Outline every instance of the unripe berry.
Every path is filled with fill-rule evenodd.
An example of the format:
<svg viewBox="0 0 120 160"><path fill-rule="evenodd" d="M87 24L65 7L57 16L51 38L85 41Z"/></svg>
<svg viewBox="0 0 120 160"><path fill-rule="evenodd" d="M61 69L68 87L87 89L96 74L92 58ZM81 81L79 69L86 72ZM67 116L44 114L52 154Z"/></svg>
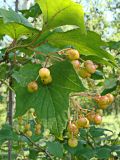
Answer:
<svg viewBox="0 0 120 160"><path fill-rule="evenodd" d="M79 59L80 55L78 51L74 49L68 49L66 52L68 59L72 60L76 60Z"/></svg>
<svg viewBox="0 0 120 160"><path fill-rule="evenodd" d="M28 130L29 131L26 131L25 135L29 137L33 136L32 135L32 131Z"/></svg>
<svg viewBox="0 0 120 160"><path fill-rule="evenodd" d="M88 60L86 61L85 61L84 65L87 71L92 74L95 73L96 69L96 67L93 63L92 61Z"/></svg>
<svg viewBox="0 0 120 160"><path fill-rule="evenodd" d="M79 73L79 74L82 78L86 78L91 77L91 74L84 68L80 68Z"/></svg>
<svg viewBox="0 0 120 160"><path fill-rule="evenodd" d="M75 70L76 68L77 72L80 68L80 64L79 60L73 60L72 63Z"/></svg>
<svg viewBox="0 0 120 160"><path fill-rule="evenodd" d="M89 121L86 117L87 123L84 127L85 128L89 128L90 126Z"/></svg>
<svg viewBox="0 0 120 160"><path fill-rule="evenodd" d="M35 129L35 133L36 135L40 135L41 131L40 129Z"/></svg>
<svg viewBox="0 0 120 160"><path fill-rule="evenodd" d="M98 125L102 123L102 117L98 114L96 114L94 118L94 122L97 126Z"/></svg>
<svg viewBox="0 0 120 160"><path fill-rule="evenodd" d="M76 122L76 124L78 128L82 128L82 127L86 126L87 122L87 119L84 117L80 117Z"/></svg>
<svg viewBox="0 0 120 160"><path fill-rule="evenodd" d="M29 130L30 128L30 124L29 123L24 126L25 130Z"/></svg>
<svg viewBox="0 0 120 160"><path fill-rule="evenodd" d="M99 99L98 103L100 104L98 105L108 105L109 103L109 98L106 96L101 96Z"/></svg>
<svg viewBox="0 0 120 160"><path fill-rule="evenodd" d="M41 124L36 124L35 127L37 130L41 129Z"/></svg>
<svg viewBox="0 0 120 160"><path fill-rule="evenodd" d="M112 94L109 93L105 95L107 96L109 100L109 104L111 104L114 100L114 96Z"/></svg>
<svg viewBox="0 0 120 160"><path fill-rule="evenodd" d="M104 109L108 108L108 104L99 104L99 108L104 110Z"/></svg>
<svg viewBox="0 0 120 160"><path fill-rule="evenodd" d="M87 114L87 119L91 122L93 122L94 121L95 113L96 112L92 111Z"/></svg>
<svg viewBox="0 0 120 160"><path fill-rule="evenodd" d="M77 147L78 143L78 139L76 138L70 138L68 141L68 145L73 148Z"/></svg>
<svg viewBox="0 0 120 160"><path fill-rule="evenodd" d="M79 131L77 127L74 123L69 123L68 127L68 131L72 133L74 134L72 135L76 135L80 132Z"/></svg>
<svg viewBox="0 0 120 160"><path fill-rule="evenodd" d="M46 78L41 78L42 83L45 85L50 84L52 82L52 78L50 74L50 76Z"/></svg>
<svg viewBox="0 0 120 160"><path fill-rule="evenodd" d="M48 78L50 75L50 70L47 68L41 68L39 71L39 75L41 79Z"/></svg>
<svg viewBox="0 0 120 160"><path fill-rule="evenodd" d="M26 87L28 87L28 91L32 93L33 92L37 91L38 90L38 86L37 82L34 81L27 84L29 85Z"/></svg>

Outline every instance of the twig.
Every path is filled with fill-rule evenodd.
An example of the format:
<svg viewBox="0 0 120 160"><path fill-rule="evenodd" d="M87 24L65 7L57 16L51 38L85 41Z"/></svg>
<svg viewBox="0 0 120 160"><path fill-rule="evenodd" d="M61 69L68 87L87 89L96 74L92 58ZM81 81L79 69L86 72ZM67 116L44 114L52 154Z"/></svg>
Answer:
<svg viewBox="0 0 120 160"><path fill-rule="evenodd" d="M53 159L49 153L44 149L42 148L31 140L31 139L24 134L25 133L20 132L20 136L21 135L27 138L27 139L33 146L37 147L38 150L43 152L52 160L53 160Z"/></svg>

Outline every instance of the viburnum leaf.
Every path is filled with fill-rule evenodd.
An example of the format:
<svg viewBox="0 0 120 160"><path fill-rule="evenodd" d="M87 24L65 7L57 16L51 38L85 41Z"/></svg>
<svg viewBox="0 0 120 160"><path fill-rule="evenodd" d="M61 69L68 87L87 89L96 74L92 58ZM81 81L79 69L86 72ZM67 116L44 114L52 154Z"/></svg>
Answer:
<svg viewBox="0 0 120 160"><path fill-rule="evenodd" d="M11 9L9 10L7 10L0 8L0 35L8 35L13 38L19 38L19 36L25 35L29 35L29 36L34 33L38 33L38 30L34 29L30 23L29 23L25 17L17 13Z"/></svg>
<svg viewBox="0 0 120 160"><path fill-rule="evenodd" d="M66 127L67 119L68 119L67 114L68 109L69 105L69 94L72 92L78 92L86 90L74 69L71 63L67 61L64 61L62 62L57 63L50 67L51 74L53 79L52 83L48 85L43 85L40 80L40 78L37 80L39 87L38 91L34 93L29 93L27 89L27 83L36 79L38 72L41 67L40 65L36 64L28 64L22 68L21 68L19 72L17 72L12 76L16 79L17 83L15 88L16 94L16 117L25 114L28 109L33 108L34 108L38 117L42 122L44 126L50 129L55 135L60 136L65 128Z"/></svg>
<svg viewBox="0 0 120 160"><path fill-rule="evenodd" d="M106 63L110 65L116 65L115 62L115 58L110 54L103 49L102 46L106 46L107 44L106 42L102 41L100 36L97 33L90 31L87 32L87 35L81 34L81 33L80 29L76 29L74 30L73 30L65 32L60 32L52 34L48 37L48 43L49 43L54 46L63 49L61 48L69 47L67 46L71 47L71 46L79 50L80 54L83 55L89 56L92 55L95 57L94 60L95 61L99 62L100 59L100 63L106 64Z"/></svg>
<svg viewBox="0 0 120 160"><path fill-rule="evenodd" d="M43 26L43 30L53 29L54 28L65 25L75 25L79 27L82 33L85 33L84 16L84 14L83 9L81 5L70 0L64 0L66 1L60 0L42 0L37 0L35 1L39 4L43 14L43 20L44 22Z"/></svg>

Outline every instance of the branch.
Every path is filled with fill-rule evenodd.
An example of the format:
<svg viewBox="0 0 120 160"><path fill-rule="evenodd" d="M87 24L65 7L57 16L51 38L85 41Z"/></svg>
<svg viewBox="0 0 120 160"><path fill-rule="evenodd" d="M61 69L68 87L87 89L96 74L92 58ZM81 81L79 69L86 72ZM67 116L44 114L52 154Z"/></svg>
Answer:
<svg viewBox="0 0 120 160"><path fill-rule="evenodd" d="M38 150L43 152L52 160L53 160L53 159L49 153L44 149L40 147L40 146L35 143L28 137L22 132L20 132L20 135L24 136L26 139L27 137L27 139L33 146L37 147Z"/></svg>

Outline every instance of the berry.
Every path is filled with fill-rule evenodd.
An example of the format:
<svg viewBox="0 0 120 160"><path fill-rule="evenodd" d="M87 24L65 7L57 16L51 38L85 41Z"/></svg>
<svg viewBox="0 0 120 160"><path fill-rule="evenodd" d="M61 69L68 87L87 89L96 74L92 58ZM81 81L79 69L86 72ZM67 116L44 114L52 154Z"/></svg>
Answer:
<svg viewBox="0 0 120 160"><path fill-rule="evenodd" d="M87 118L83 117L80 117L76 122L78 128L82 128L82 127L86 126L87 122Z"/></svg>
<svg viewBox="0 0 120 160"><path fill-rule="evenodd" d="M108 104L102 104L98 106L100 107L99 108L104 110L105 109L108 107Z"/></svg>
<svg viewBox="0 0 120 160"><path fill-rule="evenodd" d="M82 78L86 78L91 77L91 74L84 68L80 68L79 73L79 74Z"/></svg>
<svg viewBox="0 0 120 160"><path fill-rule="evenodd" d="M29 85L26 87L28 87L28 91L32 93L33 92L37 91L38 89L38 84L34 81L27 84Z"/></svg>
<svg viewBox="0 0 120 160"><path fill-rule="evenodd" d="M102 117L98 114L96 114L94 118L94 123L97 125L101 124L102 120Z"/></svg>
<svg viewBox="0 0 120 160"><path fill-rule="evenodd" d="M30 124L29 123L24 126L25 130L29 130L30 128Z"/></svg>
<svg viewBox="0 0 120 160"><path fill-rule="evenodd" d="M36 135L40 135L41 131L40 129L36 129L35 132Z"/></svg>
<svg viewBox="0 0 120 160"><path fill-rule="evenodd" d="M84 127L85 128L89 128L90 126L89 121L86 117L87 123Z"/></svg>
<svg viewBox="0 0 120 160"><path fill-rule="evenodd" d="M96 67L93 63L92 61L88 60L86 61L85 61L84 65L87 71L92 74L95 73L96 69Z"/></svg>
<svg viewBox="0 0 120 160"><path fill-rule="evenodd" d="M74 49L68 49L66 52L68 59L72 60L76 60L79 59L80 56L78 51Z"/></svg>
<svg viewBox="0 0 120 160"><path fill-rule="evenodd" d="M47 68L41 68L39 71L39 75L41 79L48 78L50 75L50 70Z"/></svg>
<svg viewBox="0 0 120 160"><path fill-rule="evenodd" d="M87 119L91 122L95 121L94 120L95 115L94 111L92 111L87 114Z"/></svg>
<svg viewBox="0 0 120 160"><path fill-rule="evenodd" d="M73 148L77 147L78 143L78 139L76 138L70 138L68 141L68 145Z"/></svg>
<svg viewBox="0 0 120 160"><path fill-rule="evenodd" d="M101 96L99 99L98 103L100 104L98 105L108 105L109 103L109 98L106 96Z"/></svg>
<svg viewBox="0 0 120 160"><path fill-rule="evenodd" d="M79 60L74 60L72 61L73 67L77 70L79 70L80 66L80 64Z"/></svg>
<svg viewBox="0 0 120 160"><path fill-rule="evenodd" d="M109 100L109 104L111 104L114 100L114 96L112 94L109 93L105 95L107 96Z"/></svg>
<svg viewBox="0 0 120 160"><path fill-rule="evenodd" d="M41 128L41 124L36 124L35 126L36 130L42 129Z"/></svg>
<svg viewBox="0 0 120 160"><path fill-rule="evenodd" d="M32 135L32 131L28 130L29 131L26 131L25 135L29 137L33 136Z"/></svg>
<svg viewBox="0 0 120 160"><path fill-rule="evenodd" d="M50 84L52 82L52 78L50 74L50 76L46 78L41 78L42 83L45 85Z"/></svg>
<svg viewBox="0 0 120 160"><path fill-rule="evenodd" d="M74 123L69 123L68 127L68 131L72 133L74 134L72 135L76 135L80 132L79 131L77 127Z"/></svg>

